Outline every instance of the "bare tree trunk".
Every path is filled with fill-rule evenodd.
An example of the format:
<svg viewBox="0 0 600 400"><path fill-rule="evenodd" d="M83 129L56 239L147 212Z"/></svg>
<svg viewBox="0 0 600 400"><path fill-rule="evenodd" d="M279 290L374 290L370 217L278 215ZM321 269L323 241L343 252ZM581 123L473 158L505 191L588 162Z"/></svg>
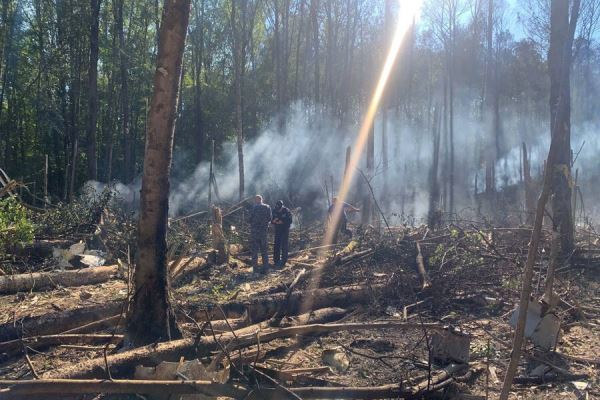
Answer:
<svg viewBox="0 0 600 400"><path fill-rule="evenodd" d="M558 141L557 153L553 163L548 165L552 175L552 189L553 195L551 201L554 221L560 234L561 256L565 258L574 248L574 231L571 201L572 197L570 121L571 108L570 99L570 72L571 66L573 37L579 13L580 0L574 0L569 21L569 0L553 0L551 10L551 39L548 57L548 61L550 77L550 106L552 139Z"/></svg>
<svg viewBox="0 0 600 400"><path fill-rule="evenodd" d="M88 172L88 179L97 180L97 150L96 129L98 113L98 100L97 81L98 73L97 69L99 48L98 42L99 30L99 15L101 0L90 0L91 13L90 36L90 60L88 74L88 114L87 137L87 150Z"/></svg>
<svg viewBox="0 0 600 400"><path fill-rule="evenodd" d="M366 156L366 177L369 182L372 179L374 175L374 123L372 123L367 141ZM368 183L362 187L364 187L363 193L362 224L368 224L372 222L373 212L373 199L369 190L367 186L371 183Z"/></svg>
<svg viewBox="0 0 600 400"><path fill-rule="evenodd" d="M573 33L579 12L579 0L575 0L571 14L571 23L569 23L569 0L552 0L551 7L551 26L550 47L548 55L549 68L551 83L551 93L550 100L552 137L545 170L542 191L537 204L536 215L528 250L527 260L524 268L520 298L518 318L514 336L510 362L508 366L499 400L507 400L509 395L512 382L517 371L523 344L527 313L532 287L533 269L540 239L545 206L552 191L556 190L555 183L557 172L557 166L561 166L561 159L564 160L565 146L569 147L568 136L570 124L570 99L569 92L565 93L561 88L568 87L569 74ZM560 221L555 214L553 224L558 227ZM570 168L570 148L566 167ZM559 170L560 174L568 173L568 171ZM570 218L570 207L568 215L561 218ZM561 236L566 232L562 231ZM570 206L570 197L568 202Z"/></svg>
<svg viewBox="0 0 600 400"><path fill-rule="evenodd" d="M128 59L127 51L125 47L125 39L123 23L123 14L124 0L115 0L115 4L113 4L115 16L116 27L119 43L120 66L121 88L121 130L123 137L124 149L123 147L124 155L123 178L125 183L129 183L133 178L134 174L132 162L132 141L130 135L130 126L129 120L130 116L129 103L128 68Z"/></svg>
<svg viewBox="0 0 600 400"><path fill-rule="evenodd" d="M523 181L525 201L526 221L529 224L531 224L535 221L533 221L535 202L535 194L533 190L530 169L530 163L526 145L523 141L522 148Z"/></svg>
<svg viewBox="0 0 600 400"><path fill-rule="evenodd" d="M141 196L141 211L139 223L138 253L134 284L135 288L131 309L128 316L127 329L129 340L136 345L146 344L181 337L169 299L169 281L166 256L167 245L166 240L169 188L169 175L172 156L178 89L181 73L182 61L189 16L191 0L166 0L163 11L156 68L154 76L154 87L148 119Z"/></svg>
<svg viewBox="0 0 600 400"><path fill-rule="evenodd" d="M244 159L243 146L244 142L243 121L243 73L245 61L243 32L246 31L244 25L240 28L238 25L244 17L244 12L246 5L245 1L232 0L231 7L231 23L233 38L233 47L235 98L235 126L237 141L238 162L239 182L239 199L243 200L245 191L244 172ZM240 17L237 16L239 6Z"/></svg>
<svg viewBox="0 0 600 400"><path fill-rule="evenodd" d="M195 117L195 129L196 147L195 152L197 164L201 163L203 159L206 135L203 124L203 118L202 95L201 89L202 81L202 70L204 51L204 7L205 1L201 0L199 5L195 2L194 7L196 14L196 19L197 23L196 30L196 39L193 44L192 50L194 71L194 95Z"/></svg>
<svg viewBox="0 0 600 400"><path fill-rule="evenodd" d="M439 207L439 200L440 192L438 178L440 143L440 110L439 106L434 106L434 114L432 127L433 145L433 160L429 178L430 191L429 196L428 224L431 229L433 229L438 225Z"/></svg>
<svg viewBox="0 0 600 400"><path fill-rule="evenodd" d="M319 55L319 21L318 16L319 4L319 0L311 0L310 5L310 14L312 29L312 45L313 51L314 73L314 93L313 95L315 104L318 104L320 99L320 78Z"/></svg>

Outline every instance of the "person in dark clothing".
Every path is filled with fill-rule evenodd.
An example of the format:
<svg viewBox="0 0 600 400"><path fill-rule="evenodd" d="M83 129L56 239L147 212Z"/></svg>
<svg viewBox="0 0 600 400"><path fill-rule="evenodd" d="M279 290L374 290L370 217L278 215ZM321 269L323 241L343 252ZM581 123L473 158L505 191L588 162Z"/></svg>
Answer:
<svg viewBox="0 0 600 400"><path fill-rule="evenodd" d="M343 202L338 201L337 197L334 197L330 206L328 212L329 223L333 223L332 218L337 207L342 207L340 219L335 230L334 241L335 242L337 238L338 231L343 233L351 238L353 233L347 228L348 219L347 212L358 212L361 210L355 207L350 204Z"/></svg>
<svg viewBox="0 0 600 400"><path fill-rule="evenodd" d="M255 203L251 211L250 216L251 235L250 238L250 247L252 254L252 260L253 270L256 274L262 272L258 267L258 254L260 250L262 258L262 270L266 272L269 266L268 253L267 236L269 224L272 218L272 215L270 206L264 203L261 195L255 195Z"/></svg>
<svg viewBox="0 0 600 400"><path fill-rule="evenodd" d="M272 213L272 218L271 223L274 225L275 229L273 261L276 266L281 267L285 266L288 258L288 254L289 232L292 221L292 216L290 210L284 206L283 201L278 200Z"/></svg>

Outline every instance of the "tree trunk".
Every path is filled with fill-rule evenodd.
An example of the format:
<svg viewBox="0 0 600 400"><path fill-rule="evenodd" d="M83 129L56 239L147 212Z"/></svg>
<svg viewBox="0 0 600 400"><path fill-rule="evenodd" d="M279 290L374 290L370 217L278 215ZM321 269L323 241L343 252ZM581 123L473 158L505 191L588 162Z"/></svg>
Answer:
<svg viewBox="0 0 600 400"><path fill-rule="evenodd" d="M571 106L570 101L570 73L572 54L573 37L579 13L579 0L574 1L569 21L569 0L553 0L551 7L551 27L550 46L548 56L548 62L550 78L550 104L552 140L557 142L557 153L553 163L548 165L552 176L552 194L551 201L554 223L558 228L560 234L561 254L564 258L570 254L574 247L574 232L571 200L572 196L570 125Z"/></svg>
<svg viewBox="0 0 600 400"><path fill-rule="evenodd" d="M134 174L132 162L132 144L129 130L130 128L129 118L130 120L129 99L128 72L128 55L125 46L125 39L123 23L123 14L124 0L115 0L116 4L114 5L115 21L119 44L120 66L121 92L121 128L124 146L123 148L124 154L123 179L128 184L133 178Z"/></svg>
<svg viewBox="0 0 600 400"><path fill-rule="evenodd" d="M245 30L243 26L239 27L240 20L245 19L245 0L238 4L239 0L233 0L231 4L231 23L233 38L233 57L234 67L235 127L237 142L238 162L239 184L239 199L243 200L245 191L244 168L244 159L243 146L244 142L243 119L243 73L245 61L244 50L244 40L242 36ZM236 16L239 7L240 17Z"/></svg>
<svg viewBox="0 0 600 400"><path fill-rule="evenodd" d="M374 132L374 123L372 123L369 131L369 135L367 140L366 155L366 176L369 181L374 177L374 141L375 137ZM370 192L366 183L363 187L363 197L362 224L368 224L372 222L373 212L373 200Z"/></svg>
<svg viewBox="0 0 600 400"><path fill-rule="evenodd" d="M499 400L508 400L511 386L519 364L524 338L528 307L531 295L535 261L539 245L545 206L554 189L557 172L557 167L561 168L561 157L564 161L564 146L570 144L564 140L569 140L570 126L570 100L569 89L565 94L563 86L570 88L568 84L573 34L579 11L579 0L575 0L571 14L571 24L569 24L569 0L552 0L551 7L551 32L548 59L551 82L551 93L550 100L552 137L543 180L542 191L538 200L534 223L528 250L527 260L524 268L517 323L514 336L510 362L507 368ZM567 179L569 170L559 169L558 173L563 174L563 179ZM561 229L560 221L555 213L553 224ZM569 212L561 218L570 218L570 198L568 198ZM570 150L566 167L570 168ZM560 232L562 241L564 232Z"/></svg>
<svg viewBox="0 0 600 400"><path fill-rule="evenodd" d="M138 252L134 283L135 292L131 310L128 316L128 338L136 345L168 340L181 336L171 306L169 296L169 277L166 256L167 245L166 240L169 188L169 177L172 155L178 88L180 81L183 54L190 10L190 0L166 0L163 11L159 40L157 66L154 76L154 87L148 121L141 195L141 211L139 223Z"/></svg>
<svg viewBox="0 0 600 400"><path fill-rule="evenodd" d="M99 46L98 42L99 30L99 15L101 0L90 0L91 13L90 36L90 60L88 74L88 115L87 138L88 179L97 180L97 151L96 130L98 111L98 100L97 81L98 73L97 68L99 53Z"/></svg>
<svg viewBox="0 0 600 400"><path fill-rule="evenodd" d="M203 123L203 114L201 90L202 80L202 66L204 50L204 5L205 1L201 0L199 5L195 4L196 18L197 23L196 30L196 39L192 50L194 63L194 82L195 130L196 146L195 153L196 164L200 164L204 160L205 134Z"/></svg>
<svg viewBox="0 0 600 400"><path fill-rule="evenodd" d="M319 0L311 0L310 5L310 14L312 29L312 45L313 51L314 73L314 89L313 100L315 105L319 103L320 95L320 85L319 50L319 22L318 18Z"/></svg>
<svg viewBox="0 0 600 400"><path fill-rule="evenodd" d="M433 138L433 160L429 178L429 183L430 187L429 196L428 224L431 229L435 229L439 222L439 200L440 192L438 178L440 144L440 111L439 106L435 106L433 114L432 134Z"/></svg>

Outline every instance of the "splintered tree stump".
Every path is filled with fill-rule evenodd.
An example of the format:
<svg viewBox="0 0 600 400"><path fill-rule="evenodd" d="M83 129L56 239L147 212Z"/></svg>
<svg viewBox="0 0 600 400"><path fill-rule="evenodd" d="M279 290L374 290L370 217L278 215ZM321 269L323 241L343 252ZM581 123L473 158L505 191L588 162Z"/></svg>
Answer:
<svg viewBox="0 0 600 400"><path fill-rule="evenodd" d="M227 262L229 258L229 247L223 231L222 220L222 213L220 207L212 206L212 234L213 248L215 249L214 258L212 261L216 264L222 264Z"/></svg>

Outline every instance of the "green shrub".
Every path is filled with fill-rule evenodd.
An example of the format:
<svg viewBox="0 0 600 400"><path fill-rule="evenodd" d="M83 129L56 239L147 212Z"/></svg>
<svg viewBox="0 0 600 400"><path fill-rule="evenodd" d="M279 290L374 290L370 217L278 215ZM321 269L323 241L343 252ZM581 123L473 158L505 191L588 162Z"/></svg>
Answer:
<svg viewBox="0 0 600 400"><path fill-rule="evenodd" d="M0 200L0 253L5 253L7 248L16 245L20 245L31 242L34 237L34 225L28 220L26 209L13 197L7 197Z"/></svg>

